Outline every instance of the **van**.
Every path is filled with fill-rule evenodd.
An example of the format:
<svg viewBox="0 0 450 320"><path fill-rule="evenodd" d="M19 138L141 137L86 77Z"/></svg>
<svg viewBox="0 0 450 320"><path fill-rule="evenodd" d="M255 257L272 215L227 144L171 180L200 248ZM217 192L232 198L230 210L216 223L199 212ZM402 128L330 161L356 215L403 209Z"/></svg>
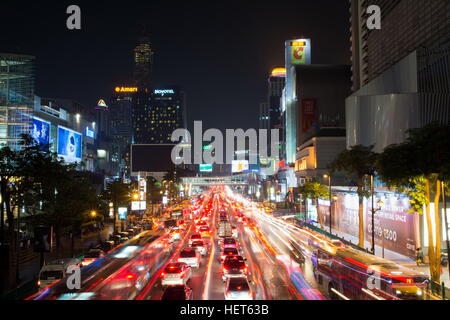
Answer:
<svg viewBox="0 0 450 320"><path fill-rule="evenodd" d="M60 259L52 261L47 264L43 266L39 273L38 284L39 290L40 290L49 285L66 277L69 266L75 265L81 268L81 261L75 258L68 258L64 259Z"/></svg>

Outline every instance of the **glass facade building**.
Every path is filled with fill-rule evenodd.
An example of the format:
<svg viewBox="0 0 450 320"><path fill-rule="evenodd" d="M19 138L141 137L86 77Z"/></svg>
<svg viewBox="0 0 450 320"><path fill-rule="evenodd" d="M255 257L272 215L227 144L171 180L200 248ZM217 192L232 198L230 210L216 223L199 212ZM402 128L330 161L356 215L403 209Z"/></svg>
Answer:
<svg viewBox="0 0 450 320"><path fill-rule="evenodd" d="M34 57L25 55L7 54L0 53L0 147L8 146L13 149L20 149L21 134L30 134L33 120L32 116L34 104Z"/></svg>

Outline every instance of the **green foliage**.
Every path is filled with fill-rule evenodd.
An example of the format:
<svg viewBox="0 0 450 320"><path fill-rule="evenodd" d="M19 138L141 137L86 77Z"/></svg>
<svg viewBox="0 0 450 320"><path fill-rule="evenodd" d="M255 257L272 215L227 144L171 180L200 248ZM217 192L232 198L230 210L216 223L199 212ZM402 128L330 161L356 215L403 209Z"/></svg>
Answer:
<svg viewBox="0 0 450 320"><path fill-rule="evenodd" d="M329 166L330 174L339 171L345 172L351 176L356 176L357 192L360 198L370 196L370 188L368 176L375 174L378 155L377 153L373 152L373 146L368 146L356 145L347 150L342 151Z"/></svg>
<svg viewBox="0 0 450 320"><path fill-rule="evenodd" d="M329 198L330 194L329 193L329 189L327 186L320 183L316 181L308 181L304 185L299 187L299 193L306 197L313 199L317 199L321 198L324 199Z"/></svg>
<svg viewBox="0 0 450 320"><path fill-rule="evenodd" d="M404 143L389 146L379 155L377 163L377 169L380 176L390 189L395 189L408 195L411 199L411 210L419 213L423 213L423 206L427 201L425 190L425 184L426 180L431 182L432 192L435 187L435 182L437 178L449 181L450 163L450 126L433 123L424 127L410 130L408 132L409 136Z"/></svg>

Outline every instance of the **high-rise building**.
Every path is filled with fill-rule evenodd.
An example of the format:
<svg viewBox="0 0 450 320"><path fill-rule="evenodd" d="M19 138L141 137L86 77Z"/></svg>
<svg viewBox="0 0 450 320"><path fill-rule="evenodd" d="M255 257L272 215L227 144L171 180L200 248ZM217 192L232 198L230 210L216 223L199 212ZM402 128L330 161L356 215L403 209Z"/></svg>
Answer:
<svg viewBox="0 0 450 320"><path fill-rule="evenodd" d="M122 86L114 88L114 92L111 98L109 110L110 110L110 118L111 136L114 142L112 151L113 157L118 159L119 163L119 176L129 176L130 172L130 146L132 142L133 132L132 110L134 98L139 89L135 87Z"/></svg>
<svg viewBox="0 0 450 320"><path fill-rule="evenodd" d="M301 65L307 65L311 64L311 43L310 39L297 39L295 40L290 40L285 42L285 54L286 82L282 100L282 112L284 113L285 127L285 134L284 138L285 142L285 157L284 161L285 165L289 165L295 163L297 142L297 125L298 117L297 113L298 105L296 85L296 66Z"/></svg>
<svg viewBox="0 0 450 320"><path fill-rule="evenodd" d="M153 57L154 53L151 46L150 41L148 36L140 36L138 45L134 49L134 68L133 75L134 85L142 90L151 88L151 79L153 63Z"/></svg>
<svg viewBox="0 0 450 320"><path fill-rule="evenodd" d="M281 101L283 90L285 86L286 74L286 68L274 68L268 80L268 95L269 115L270 119L269 128L272 129L278 129L282 128Z"/></svg>
<svg viewBox="0 0 450 320"><path fill-rule="evenodd" d="M260 102L259 119L259 129L269 129L270 118L269 115L269 106L267 102L262 102L261 104Z"/></svg>
<svg viewBox="0 0 450 320"><path fill-rule="evenodd" d="M133 112L133 127L134 131L133 136L133 143L138 144L172 144L171 137L173 131L179 128L187 128L186 117L185 97L183 91L173 88L155 89L152 94L146 93L142 94L138 92L135 97Z"/></svg>
<svg viewBox="0 0 450 320"><path fill-rule="evenodd" d="M26 55L8 54L0 53L0 147L8 146L16 150L21 148L20 139L21 141L21 134L30 134L32 126L32 115L34 104L34 57Z"/></svg>
<svg viewBox="0 0 450 320"><path fill-rule="evenodd" d="M380 152L388 145L404 141L407 129L420 127L434 121L450 123L450 68L450 0L376 0L370 1L350 0L351 21L351 40L353 83L353 94L346 99L347 147L360 144L365 145L375 145L375 151ZM381 30L370 30L366 23L368 16L366 12L369 5L378 5L381 10Z"/></svg>

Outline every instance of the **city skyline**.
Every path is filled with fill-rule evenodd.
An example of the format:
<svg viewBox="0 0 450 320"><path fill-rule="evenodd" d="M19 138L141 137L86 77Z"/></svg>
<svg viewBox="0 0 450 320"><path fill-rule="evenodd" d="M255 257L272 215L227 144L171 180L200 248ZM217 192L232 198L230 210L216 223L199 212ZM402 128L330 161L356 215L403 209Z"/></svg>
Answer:
<svg viewBox="0 0 450 320"><path fill-rule="evenodd" d="M284 64L283 44L285 40L306 36L312 39L313 62L318 63L350 63L349 34L346 24L349 16L347 1L323 1L286 1L275 4L262 4L255 8L248 3L234 2L223 4L202 2L194 7L181 3L173 7L162 2L154 1L147 4L132 2L125 7L108 6L106 1L81 2L82 25L80 31L69 31L65 26L66 6L60 2L45 10L46 23L38 18L43 6L31 4L24 8L15 3L11 7L11 12L19 12L35 29L20 29L12 14L0 21L1 26L8 27L10 31L0 46L0 52L18 51L36 56L36 95L75 99L86 106L94 106L100 97L109 100L111 91L116 85L133 84L133 52L142 30L142 24L146 25L154 53L153 71L154 87L160 88L177 85L185 90L189 108L188 124L191 128L194 120L203 120L208 128L257 128L258 121L253 115L259 112L259 104L266 95L266 80L273 68ZM221 120L210 115L210 109L220 110ZM243 21L250 16L250 20L240 29L238 22ZM325 35L331 30L336 35L332 38ZM292 7L290 11L281 13L283 7ZM219 95L223 96L219 101L213 98ZM66 88L71 88L69 98ZM318 13L311 16L307 11ZM284 19L289 23L281 23Z"/></svg>

